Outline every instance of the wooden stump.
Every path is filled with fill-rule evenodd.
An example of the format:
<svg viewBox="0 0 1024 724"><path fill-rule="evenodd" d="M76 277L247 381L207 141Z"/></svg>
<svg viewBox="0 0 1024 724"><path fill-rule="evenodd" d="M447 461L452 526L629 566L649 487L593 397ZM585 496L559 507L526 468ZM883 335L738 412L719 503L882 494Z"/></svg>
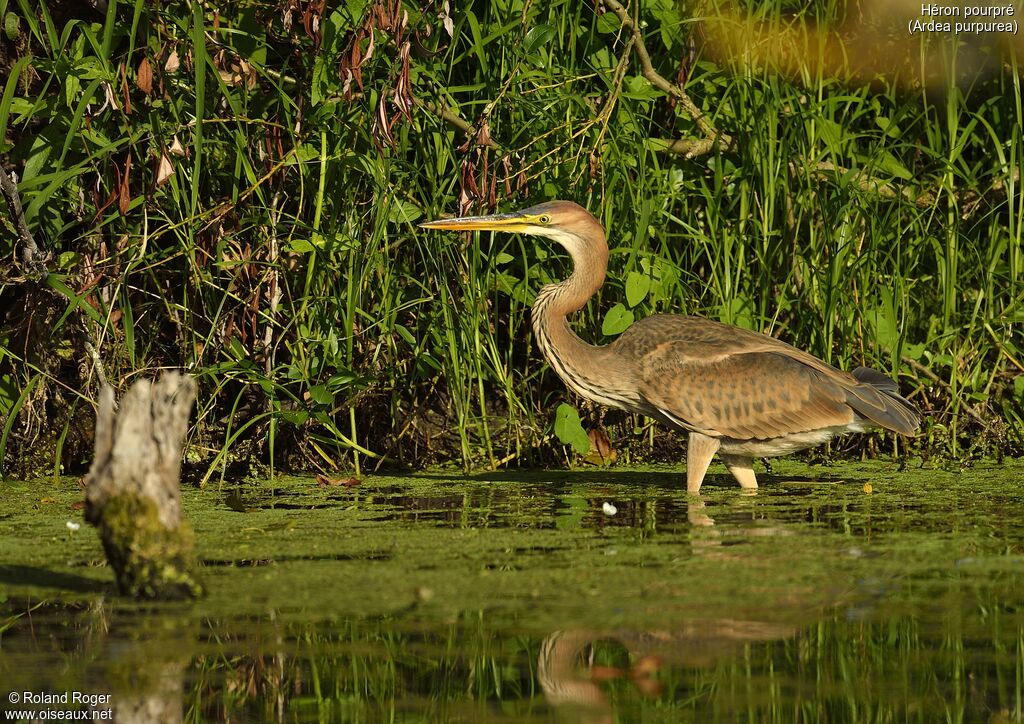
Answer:
<svg viewBox="0 0 1024 724"><path fill-rule="evenodd" d="M183 445L189 414L196 395L196 384L190 377L172 371L156 382L144 380L135 383L124 397L116 414L113 389L107 385L101 390L96 425L95 457L86 480L85 519L98 528L107 558L115 572L121 594L145 598L178 598L200 595L201 588L195 573L194 541L191 529L181 516L179 479Z"/></svg>

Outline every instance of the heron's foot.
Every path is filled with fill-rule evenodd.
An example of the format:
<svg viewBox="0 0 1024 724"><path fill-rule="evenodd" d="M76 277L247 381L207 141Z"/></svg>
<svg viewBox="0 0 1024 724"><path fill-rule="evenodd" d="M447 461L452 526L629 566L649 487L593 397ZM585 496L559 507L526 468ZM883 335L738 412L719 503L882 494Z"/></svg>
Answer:
<svg viewBox="0 0 1024 724"><path fill-rule="evenodd" d="M722 454L721 457L723 461L743 489L756 489L758 487L755 474L752 466L753 460L749 457L734 455Z"/></svg>
<svg viewBox="0 0 1024 724"><path fill-rule="evenodd" d="M689 494L695 495L699 493L704 477L712 459L719 448L720 440L694 432L690 432L687 455L687 490Z"/></svg>

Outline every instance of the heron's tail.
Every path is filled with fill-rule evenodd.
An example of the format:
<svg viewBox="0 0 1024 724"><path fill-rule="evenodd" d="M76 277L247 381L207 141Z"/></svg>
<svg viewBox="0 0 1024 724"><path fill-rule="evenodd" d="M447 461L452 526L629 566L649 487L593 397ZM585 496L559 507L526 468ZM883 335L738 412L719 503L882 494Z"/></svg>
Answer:
<svg viewBox="0 0 1024 724"><path fill-rule="evenodd" d="M900 395L898 386L894 381L877 371L866 367L858 367L851 372L859 384L847 390L847 403L858 413L884 428L908 435L914 434L920 425L921 419L917 409L907 400Z"/></svg>

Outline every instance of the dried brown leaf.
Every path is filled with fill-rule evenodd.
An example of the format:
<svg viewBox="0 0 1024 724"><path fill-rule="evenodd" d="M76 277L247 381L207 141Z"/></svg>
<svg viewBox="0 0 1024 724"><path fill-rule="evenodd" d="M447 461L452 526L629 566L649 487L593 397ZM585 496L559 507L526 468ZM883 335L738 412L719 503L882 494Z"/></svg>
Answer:
<svg viewBox="0 0 1024 724"><path fill-rule="evenodd" d="M613 464L617 458L617 451L612 447L610 439L605 431L597 428L588 431L588 437L591 443L591 449L584 457L585 461L591 464L605 466Z"/></svg>
<svg viewBox="0 0 1024 724"><path fill-rule="evenodd" d="M448 0L445 0L442 7L442 10L439 17L441 18L443 27L450 37L454 38L454 22L450 14L450 5Z"/></svg>
<svg viewBox="0 0 1024 724"><path fill-rule="evenodd" d="M504 174L504 191L506 196L511 196L512 194L511 179L512 173L510 157L506 155L502 159L502 167Z"/></svg>
<svg viewBox="0 0 1024 724"><path fill-rule="evenodd" d="M489 122L485 120L480 123L480 124L477 130L475 141L477 145L484 146L493 146L494 144L489 129Z"/></svg>
<svg viewBox="0 0 1024 724"><path fill-rule="evenodd" d="M169 74L173 74L177 72L180 66L180 59L176 50L172 50L167 60L164 65L165 72Z"/></svg>
<svg viewBox="0 0 1024 724"><path fill-rule="evenodd" d="M373 125L374 138L382 140L387 145L394 147L398 144L391 132L391 127L392 123L388 117L386 108L387 98L385 93L380 99Z"/></svg>
<svg viewBox="0 0 1024 724"><path fill-rule="evenodd" d="M337 479L332 478L324 474L318 474L316 478L318 487L335 487L339 486L346 487L355 487L361 485L361 480L354 476Z"/></svg>
<svg viewBox="0 0 1024 724"><path fill-rule="evenodd" d="M399 53L401 68L394 90L394 102L400 111L407 119L412 120L411 112L414 102L410 77L410 58L411 44L407 41L402 46Z"/></svg>
<svg viewBox="0 0 1024 724"><path fill-rule="evenodd" d="M167 153L162 153L157 165L155 186L159 187L162 186L175 172L173 166Z"/></svg>
<svg viewBox="0 0 1024 724"><path fill-rule="evenodd" d="M142 58L137 70L137 86L148 96L152 94L152 84L153 78L151 66L147 56Z"/></svg>
<svg viewBox="0 0 1024 724"><path fill-rule="evenodd" d="M130 205L131 199L131 195L129 185L132 162L132 157L129 151L126 159L123 171L120 176L118 187L118 202L119 210L122 216L126 215Z"/></svg>
<svg viewBox="0 0 1024 724"><path fill-rule="evenodd" d="M123 100L123 110L126 115L130 115L132 113L132 109L129 89L127 79L127 71L125 65L121 64L121 74L122 80L121 89Z"/></svg>

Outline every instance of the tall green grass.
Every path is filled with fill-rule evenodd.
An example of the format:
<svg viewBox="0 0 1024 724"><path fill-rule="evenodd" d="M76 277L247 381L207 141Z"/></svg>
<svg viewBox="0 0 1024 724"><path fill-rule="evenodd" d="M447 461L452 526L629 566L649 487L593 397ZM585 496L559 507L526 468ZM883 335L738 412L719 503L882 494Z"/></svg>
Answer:
<svg viewBox="0 0 1024 724"><path fill-rule="evenodd" d="M408 26L381 4L351 0L306 23L298 10L247 0L222 5L109 2L103 16L49 3L0 1L7 24L0 130L7 166L18 172L30 227L53 254L49 283L40 288L5 275L0 294L8 313L0 340L0 407L4 469L79 468L88 457L90 405L102 373L118 386L162 368L180 366L198 377L201 390L190 455L206 481L252 461L329 469L458 461L466 467L554 461L564 454L549 430L557 401L577 403L540 361L529 335L529 305L540 286L568 273L564 256L544 243L515 237L472 240L421 232L415 222L458 210L460 194L479 195L466 206L511 208L550 198L575 198L606 223L612 248L609 281L576 324L583 337L606 342L605 314L695 313L778 335L839 366L872 365L894 377L927 417L923 436L909 445L918 453L961 458L1021 450L1024 355L1015 333L1024 317L1022 297L1021 101L1016 57L1002 55L988 73L963 79L955 49L947 53L948 79L938 85L843 79L808 61L794 74L765 65L727 65L704 44L704 25L720 10L647 1L636 8L656 70L670 79L685 65L686 90L714 125L734 137L733 149L688 159L664 153L664 141L700 136L692 120L643 77L615 16L584 3L511 1L453 6L450 38L435 4L404 3ZM670 434L612 416L624 453L632 460L677 449ZM766 0L745 9L772 27L844 17L842 5L824 1L794 20L784 4ZM469 136L428 109L445 107L473 127ZM890 196L865 187L859 171L898 191ZM161 186L155 176L163 157L175 171ZM928 192L934 200L916 204L902 189ZM144 58L153 74L148 94L139 75ZM395 103L395 91L416 101L406 114ZM358 79L345 80L359 42ZM14 237L4 235L3 252L10 259ZM823 174L823 162L851 171ZM880 436L868 445L891 449Z"/></svg>

